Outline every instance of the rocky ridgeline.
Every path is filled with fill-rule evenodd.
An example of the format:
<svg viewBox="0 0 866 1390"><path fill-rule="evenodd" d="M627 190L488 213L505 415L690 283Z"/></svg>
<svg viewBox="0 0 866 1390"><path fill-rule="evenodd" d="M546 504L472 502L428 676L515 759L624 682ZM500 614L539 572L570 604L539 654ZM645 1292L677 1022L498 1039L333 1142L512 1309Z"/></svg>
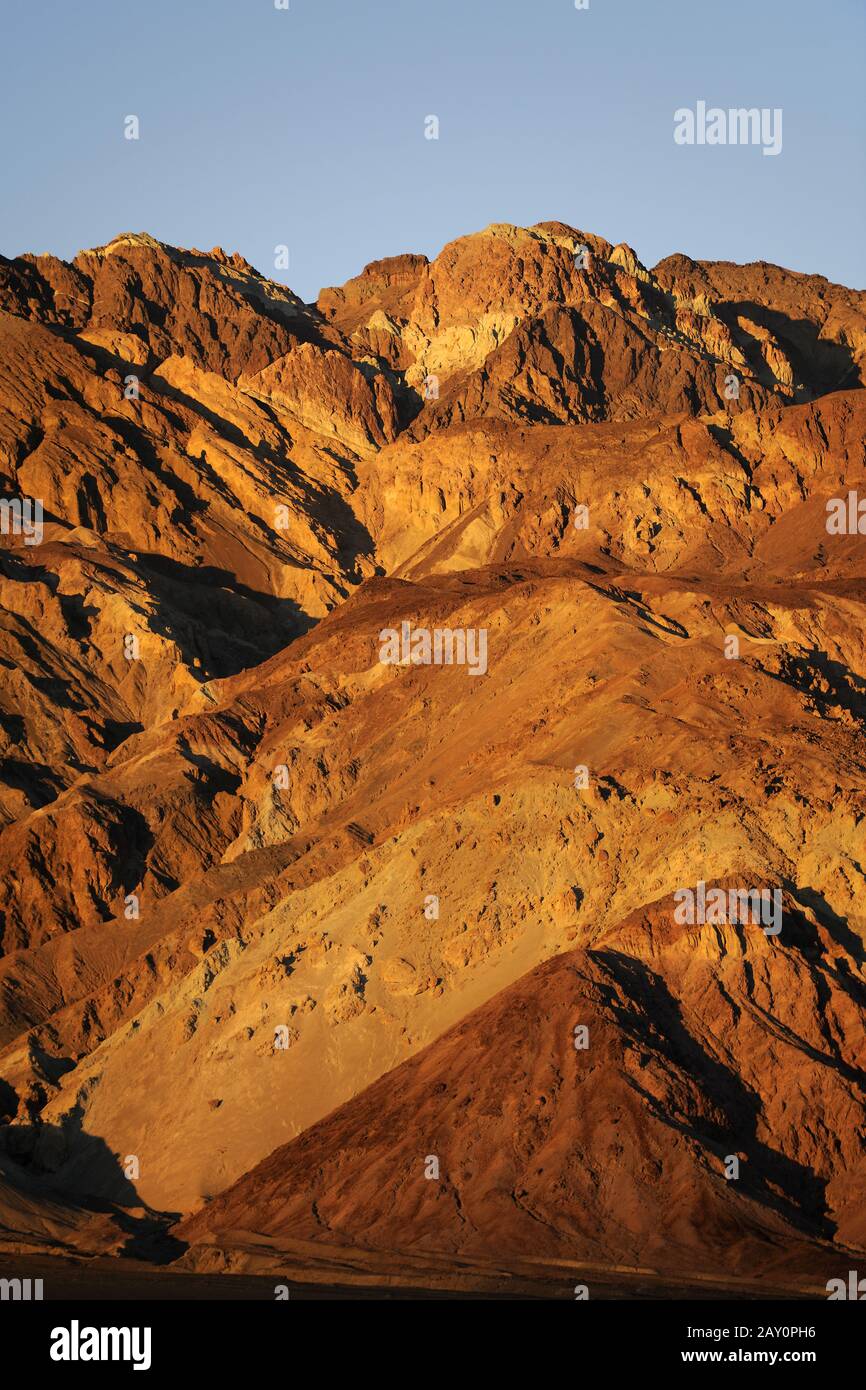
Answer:
<svg viewBox="0 0 866 1390"><path fill-rule="evenodd" d="M864 496L866 295L770 266L696 263L677 255L647 270L629 248L550 222L527 230L499 224L426 257L390 257L308 306L234 255L178 250L133 234L64 263L46 255L0 262L0 461L5 499L40 500L25 529L7 507L0 547L0 818L0 1163L0 1219L21 1239L118 1249L119 1227L63 1213L82 1198L186 1214L191 1260L257 1261L237 1232L259 1231L271 1240L478 1258L546 1257L798 1281L863 1248L864 1021L864 567L856 489ZM698 881L778 889L785 914L777 936L755 923L675 922L675 894ZM424 658L383 660L381 633L416 634ZM459 642L484 632L484 662L459 661ZM829 502L856 525L826 526Z"/></svg>

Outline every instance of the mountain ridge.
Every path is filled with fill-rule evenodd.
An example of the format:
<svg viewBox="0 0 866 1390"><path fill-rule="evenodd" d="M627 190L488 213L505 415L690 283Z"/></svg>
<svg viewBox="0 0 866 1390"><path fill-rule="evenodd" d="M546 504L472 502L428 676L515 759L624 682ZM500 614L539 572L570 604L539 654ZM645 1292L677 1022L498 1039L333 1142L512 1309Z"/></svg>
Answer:
<svg viewBox="0 0 866 1390"><path fill-rule="evenodd" d="M43 533L36 545L5 523L0 548L0 1142L10 1229L39 1231L32 1204L53 1193L42 1230L89 1251L122 1250L129 1216L147 1226L179 1216L191 1266L251 1230L290 1247L318 1242L309 1203L346 1212L330 1229L335 1249L364 1249L365 1211L377 1227L376 1258L419 1274L415 1259L518 1260L535 1218L505 1210L477 1176L462 1183L462 1207L479 1211L475 1245L458 1240L453 1193L432 1218L403 1180L394 1212L332 1196L345 1182L367 1192L361 1172L315 1148L337 1127L382 1120L370 1172L409 1162L410 1126L388 1111L389 1079L424 1076L415 1105L465 1059L465 1107L440 1121L456 1145L505 1146L504 1131L470 1121L492 1077L531 1131L530 1096L485 1062L486 1018L531 1012L542 1051L525 1035L510 1065L550 1069L569 1041L542 1029L547 990L564 1018L578 957L608 1050L591 1075L598 1171L621 1168L628 1231L605 1193L571 1170L566 1136L579 1119L564 1106L545 1208L546 1258L613 1266L665 1265L653 1221L694 1277L800 1277L812 1256L829 1268L862 1248L864 934L859 839L865 808L866 658L862 537L827 530L827 504L866 483L866 294L773 267L667 257L648 270L631 249L550 221L525 230L502 223L450 242L437 257L387 256L308 305L235 254L174 249L145 233L126 233L65 263L47 255L0 259L0 463L4 498L40 499ZM774 886L786 896L780 942L743 939L735 926L674 932L670 895L698 881ZM381 633L406 623L426 631L485 632L487 669L381 661ZM659 1116L666 1085L683 1115L752 1155L745 1197ZM269 1236L272 1208L257 1208L251 1174L289 1172L303 1152L331 1176L319 1195L300 1187ZM642 1180L638 1137L623 1158L602 1113L613 1097L656 1144L654 1180ZM101 1222L68 1214L96 1203L115 1215Z"/></svg>

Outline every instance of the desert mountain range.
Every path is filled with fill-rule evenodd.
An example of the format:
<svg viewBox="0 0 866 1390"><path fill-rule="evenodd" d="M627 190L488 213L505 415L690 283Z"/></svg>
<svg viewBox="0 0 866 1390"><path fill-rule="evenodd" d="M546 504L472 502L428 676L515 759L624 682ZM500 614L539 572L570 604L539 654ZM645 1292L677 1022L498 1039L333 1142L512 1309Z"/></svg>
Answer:
<svg viewBox="0 0 866 1390"><path fill-rule="evenodd" d="M359 1279L473 1287L534 1265L568 1291L582 1267L812 1290L866 1251L866 857L866 543L857 529L827 530L828 503L866 489L866 294L763 263L741 266L672 256L647 270L631 249L559 223L494 225L425 256L391 256L308 305L234 254L181 250L133 233L64 262L46 254L0 260L0 470L3 499L39 499L43 534L0 536L0 1247L95 1256L148 1248L192 1271L339 1268ZM697 883L778 891L782 930L731 921L676 922L674 894ZM381 632L485 632L486 667L380 660Z"/></svg>

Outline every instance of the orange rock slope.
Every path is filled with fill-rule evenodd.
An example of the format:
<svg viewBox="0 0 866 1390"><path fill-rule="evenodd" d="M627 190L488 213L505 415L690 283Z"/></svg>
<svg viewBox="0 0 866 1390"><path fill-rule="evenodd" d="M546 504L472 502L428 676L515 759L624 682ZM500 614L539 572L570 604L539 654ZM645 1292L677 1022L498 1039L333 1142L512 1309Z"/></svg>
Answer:
<svg viewBox="0 0 866 1390"><path fill-rule="evenodd" d="M697 263L676 255L648 271L630 248L551 222L527 229L497 224L426 257L391 257L307 306L236 256L178 250L130 233L67 264L45 255L0 262L0 464L5 499L42 503L39 540L5 507L1 541L0 1220L19 1244L53 1229L84 1250L121 1250L132 1220L153 1229L179 1215L186 1267L280 1267L289 1252L358 1260L364 1278L413 1283L541 1262L800 1287L864 1251L864 866L866 675L864 538L828 525L827 503L866 489L866 295L771 266ZM781 931L753 922L678 922L675 894L700 882L780 893ZM383 633L447 631L468 637L475 662L383 662Z"/></svg>

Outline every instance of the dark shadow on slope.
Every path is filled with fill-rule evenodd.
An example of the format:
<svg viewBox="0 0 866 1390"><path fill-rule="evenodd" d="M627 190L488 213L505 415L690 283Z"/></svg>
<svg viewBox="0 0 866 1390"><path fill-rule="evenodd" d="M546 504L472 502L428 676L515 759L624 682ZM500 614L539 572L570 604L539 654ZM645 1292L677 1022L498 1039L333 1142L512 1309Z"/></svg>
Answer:
<svg viewBox="0 0 866 1390"><path fill-rule="evenodd" d="M212 566L193 566L156 554L140 554L137 560L161 609L150 617L151 629L177 644L185 663L207 679L228 677L268 659L315 625L315 620L306 614L294 599L277 597L248 588L229 571ZM172 624L164 614L166 609L175 616Z"/></svg>
<svg viewBox="0 0 866 1390"><path fill-rule="evenodd" d="M2 1078L0 1078L0 1125L7 1119L14 1117L18 1106L18 1095L12 1086Z"/></svg>
<svg viewBox="0 0 866 1390"><path fill-rule="evenodd" d="M144 1203L123 1168L132 1156L115 1155L102 1140L83 1131L81 1109L77 1106L59 1125L36 1123L26 1124L0 1124L0 1171L5 1181L29 1197L59 1204L74 1213L108 1214L127 1239L119 1254L159 1264L170 1264L188 1247L170 1232L170 1228L179 1218L179 1212L157 1212Z"/></svg>
<svg viewBox="0 0 866 1390"><path fill-rule="evenodd" d="M103 719L102 724L103 747L107 753L113 753L129 738L138 733L143 731L144 725L139 722L131 721L119 721L111 719Z"/></svg>
<svg viewBox="0 0 866 1390"><path fill-rule="evenodd" d="M52 1085L59 1085L62 1076L73 1070L76 1064L70 1057L60 1057L49 1054L40 1046L32 1034L28 1042L28 1047L31 1061L35 1069Z"/></svg>
<svg viewBox="0 0 866 1390"><path fill-rule="evenodd" d="M149 435L135 423L121 416L115 415L110 416L102 415L103 422L121 438L146 471L150 473L175 497L177 505L171 517L172 522L188 530L190 520L196 515L207 510L208 503L197 496L192 487L182 479L160 459Z"/></svg>
<svg viewBox="0 0 866 1390"><path fill-rule="evenodd" d="M739 316L749 319L775 336L791 359L796 379L803 389L797 392L797 400L805 402L839 389L856 387L863 384L851 349L847 345L819 338L819 325L808 319L795 319L781 311L750 301L722 301L713 304L716 314L739 338L743 331L735 322ZM757 349L752 351L755 367L762 366L765 374L767 369Z"/></svg>
<svg viewBox="0 0 866 1390"><path fill-rule="evenodd" d="M79 524L88 528L100 534L104 534L107 529L107 520L96 480L91 474L84 474L78 486L76 499L79 516Z"/></svg>
<svg viewBox="0 0 866 1390"><path fill-rule="evenodd" d="M236 794L241 783L240 775L223 767L217 762L203 754L195 752L190 746L186 737L182 733L177 740L178 750L186 761L192 764L196 771L187 774L203 792L210 798L221 792L232 795Z"/></svg>
<svg viewBox="0 0 866 1390"><path fill-rule="evenodd" d="M839 711L844 711L851 715L862 728L866 728L866 681L842 662L832 659L817 647L802 655L781 651L777 667L757 661L764 674L788 686L802 696L821 718L830 720L839 718Z"/></svg>
<svg viewBox="0 0 866 1390"><path fill-rule="evenodd" d="M735 441L731 427L710 423L707 427L709 433L722 450L731 455L739 464L743 470L747 479L751 480L753 473L753 465L750 461L741 451Z"/></svg>
<svg viewBox="0 0 866 1390"><path fill-rule="evenodd" d="M783 879L781 885L795 901L811 911L832 936L847 952L858 966L863 966L866 961L866 954L862 940L850 928L846 919L837 914L819 891L811 887L797 885L790 881ZM863 996L859 1002L861 1007L866 1006L866 986L862 986Z"/></svg>
<svg viewBox="0 0 866 1390"><path fill-rule="evenodd" d="M147 871L149 855L155 843L155 837L144 815L135 808L100 792L91 786L86 789L88 795L101 810L103 830L107 834L112 868L112 877L104 893L98 897L92 893L92 900L105 922L113 920L117 917L117 898L137 891Z"/></svg>
<svg viewBox="0 0 866 1390"><path fill-rule="evenodd" d="M644 1101L661 1121L719 1155L743 1152L748 1156L737 1186L742 1193L782 1214L789 1222L810 1235L832 1240L835 1228L828 1215L824 1180L758 1139L756 1130L762 1102L730 1069L710 1056L686 1029L679 1006L663 980L642 963L619 951L602 950L589 953L606 971L636 1009L622 1008L612 990L606 1002L626 1036L644 1050L661 1056L693 1079L725 1118L718 1124L701 1115L671 1115L652 1095L641 1090Z"/></svg>
<svg viewBox="0 0 866 1390"><path fill-rule="evenodd" d="M30 808L41 809L56 799L65 788L65 783L57 774L55 769L44 764L5 757L0 760L0 783L23 793Z"/></svg>

